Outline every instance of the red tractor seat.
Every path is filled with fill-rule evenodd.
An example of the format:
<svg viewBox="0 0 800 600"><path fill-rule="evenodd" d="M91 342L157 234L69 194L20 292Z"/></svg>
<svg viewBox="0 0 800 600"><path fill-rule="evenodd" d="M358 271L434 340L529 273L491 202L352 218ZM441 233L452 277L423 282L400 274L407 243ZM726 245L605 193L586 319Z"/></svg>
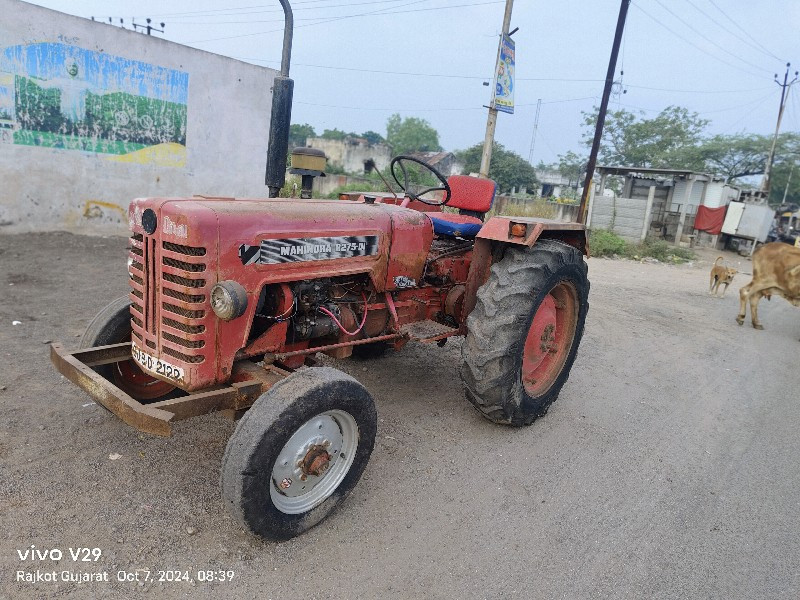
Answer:
<svg viewBox="0 0 800 600"><path fill-rule="evenodd" d="M448 178L448 183L451 189L451 197L446 206L459 209L459 213L440 212L434 213L426 213L433 222L434 230L436 234L461 237L474 237L483 225L483 215L491 209L496 191L496 184L493 180L462 175L454 175Z"/></svg>

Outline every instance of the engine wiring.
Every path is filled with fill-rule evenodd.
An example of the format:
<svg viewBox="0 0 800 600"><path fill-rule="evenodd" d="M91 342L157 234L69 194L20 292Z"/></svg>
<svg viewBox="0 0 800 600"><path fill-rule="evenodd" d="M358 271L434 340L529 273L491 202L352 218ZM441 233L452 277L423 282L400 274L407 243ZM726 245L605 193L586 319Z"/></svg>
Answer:
<svg viewBox="0 0 800 600"><path fill-rule="evenodd" d="M348 331L331 311L322 306L318 306L318 310L329 316L342 332L349 336L355 336L362 330L367 318L368 310L368 303L365 295L362 291L361 294L362 300L364 304L364 313L359 327L353 332Z"/></svg>
<svg viewBox="0 0 800 600"><path fill-rule="evenodd" d="M293 318L297 313L297 298L294 296L292 304L286 312L281 315L277 316L263 316L266 318L272 320L277 323L284 322L289 320Z"/></svg>

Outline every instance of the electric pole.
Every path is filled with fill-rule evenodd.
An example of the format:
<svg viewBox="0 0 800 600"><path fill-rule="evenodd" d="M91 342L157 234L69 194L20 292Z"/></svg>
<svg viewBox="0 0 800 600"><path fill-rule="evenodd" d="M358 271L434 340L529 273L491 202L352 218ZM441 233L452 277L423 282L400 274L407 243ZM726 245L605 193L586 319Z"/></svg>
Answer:
<svg viewBox="0 0 800 600"><path fill-rule="evenodd" d="M599 112L592 146L588 162L583 192L577 218L582 224L585 220L585 214L601 139L608 105L614 81L614 74L626 18L630 0L622 0L621 4L610 58Z"/></svg>
<svg viewBox="0 0 800 600"><path fill-rule="evenodd" d="M488 178L488 174L490 165L498 110L493 105L489 107L484 145L481 159L480 172L481 177ZM505 10L502 31L503 37L509 33L510 23L513 5L513 0L506 0ZM500 54L500 47L498 47L498 59ZM495 69L497 64L496 60Z"/></svg>
<svg viewBox="0 0 800 600"><path fill-rule="evenodd" d="M165 23L161 22L160 25L162 29L158 29L151 25L151 19L146 17L146 25L139 24L132 22L134 30L138 30L138 28L146 29L147 35L151 35L151 31L155 31L157 32L164 33Z"/></svg>
<svg viewBox="0 0 800 600"><path fill-rule="evenodd" d="M789 187L794 168L795 165L793 164L790 171L789 176L788 176L785 188L782 201L782 205L785 205Z"/></svg>
<svg viewBox="0 0 800 600"><path fill-rule="evenodd" d="M779 133L782 118L784 111L786 99L788 95L787 92L792 85L798 81L798 71L793 72L795 76L792 81L787 83L788 79L790 65L787 61L785 75L782 85L778 80L778 75L775 73L774 80L782 89L779 109L775 132L771 147L766 162L764 175L762 180L761 189L766 201L769 197L771 182L771 172L774 159L774 154Z"/></svg>
<svg viewBox="0 0 800 600"><path fill-rule="evenodd" d="M535 144L536 135L537 135L540 111L542 100L538 98L536 108L534 124L531 142L529 153L529 157L528 162L533 166L533 155Z"/></svg>

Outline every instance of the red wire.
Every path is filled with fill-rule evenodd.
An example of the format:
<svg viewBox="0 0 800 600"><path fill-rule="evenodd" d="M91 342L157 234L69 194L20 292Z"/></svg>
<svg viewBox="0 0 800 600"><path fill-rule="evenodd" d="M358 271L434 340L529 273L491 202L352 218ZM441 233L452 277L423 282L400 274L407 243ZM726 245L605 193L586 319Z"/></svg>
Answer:
<svg viewBox="0 0 800 600"><path fill-rule="evenodd" d="M320 306L319 310L328 315L335 323L340 329L344 333L349 336L353 336L359 333L365 324L368 311L367 306L367 300L363 292L361 294L364 305L364 312L363 317L359 326L357 330L353 332L347 331L333 313L324 307Z"/></svg>

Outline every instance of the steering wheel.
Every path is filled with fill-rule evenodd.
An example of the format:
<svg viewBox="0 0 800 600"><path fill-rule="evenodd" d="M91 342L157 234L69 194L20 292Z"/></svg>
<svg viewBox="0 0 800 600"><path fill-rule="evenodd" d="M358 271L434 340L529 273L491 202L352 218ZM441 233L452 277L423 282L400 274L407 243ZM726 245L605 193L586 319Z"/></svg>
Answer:
<svg viewBox="0 0 800 600"><path fill-rule="evenodd" d="M411 156L403 155L399 155L392 159L390 165L392 175L407 197L413 200L417 200L425 204L436 206L447 205L451 197L451 189L445 177L437 169L420 159ZM418 192L411 190L408 173L405 162L416 163L432 173L443 185L434 187L429 187ZM433 200L427 199L421 197L426 193L435 191L445 191L444 198L441 202ZM402 183L396 170L396 165L402 174Z"/></svg>

